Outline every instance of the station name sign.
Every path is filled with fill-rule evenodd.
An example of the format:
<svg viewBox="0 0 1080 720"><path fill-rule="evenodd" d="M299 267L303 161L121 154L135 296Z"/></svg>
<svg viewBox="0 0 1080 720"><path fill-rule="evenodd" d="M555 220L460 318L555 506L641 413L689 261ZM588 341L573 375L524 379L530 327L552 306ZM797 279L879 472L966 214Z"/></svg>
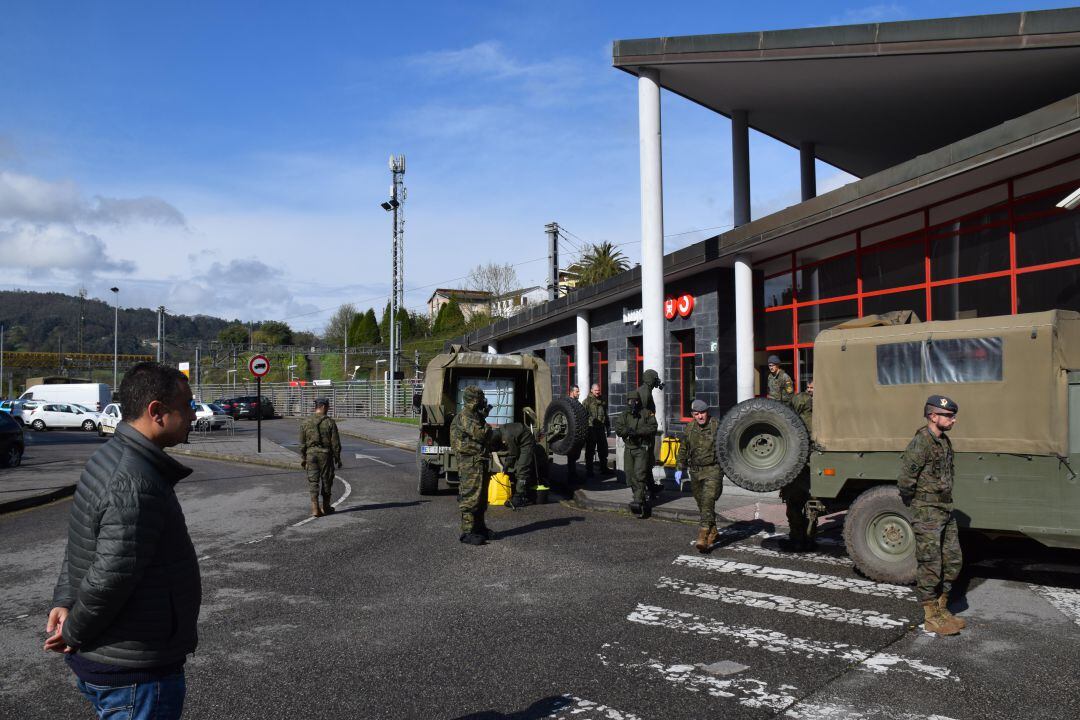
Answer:
<svg viewBox="0 0 1080 720"><path fill-rule="evenodd" d="M689 294L683 294L679 296L670 296L665 299L663 308L665 319L672 320L677 317L687 317L692 314L695 303L694 295ZM622 310L623 324L641 325L643 313L641 308L624 308Z"/></svg>

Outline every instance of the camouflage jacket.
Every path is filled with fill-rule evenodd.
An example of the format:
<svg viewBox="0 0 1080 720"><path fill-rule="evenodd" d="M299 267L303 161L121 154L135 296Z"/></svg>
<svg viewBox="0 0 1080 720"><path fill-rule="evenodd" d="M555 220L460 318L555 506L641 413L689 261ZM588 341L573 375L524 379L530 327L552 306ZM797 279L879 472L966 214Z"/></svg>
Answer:
<svg viewBox="0 0 1080 720"><path fill-rule="evenodd" d="M454 417L450 428L451 446L453 452L461 458L483 458L488 451L490 431L484 418L475 407L469 407L464 409Z"/></svg>
<svg viewBox="0 0 1080 720"><path fill-rule="evenodd" d="M606 408L604 401L590 394L582 403L587 413L589 421L589 426L593 428L607 428L609 424Z"/></svg>
<svg viewBox="0 0 1080 720"><path fill-rule="evenodd" d="M708 422L702 426L695 422L688 424L683 441L680 446L677 458L677 469L682 470L718 465L716 454L716 437L719 426L719 420L711 417Z"/></svg>
<svg viewBox="0 0 1080 720"><path fill-rule="evenodd" d="M767 382L768 388L768 398L790 405L794 392L793 383L789 375L780 368L776 374L769 373Z"/></svg>
<svg viewBox="0 0 1080 720"><path fill-rule="evenodd" d="M615 429L616 434L623 439L626 446L632 448L648 447L658 430L658 424L654 413L646 409L642 409L638 417L634 417L628 409L624 411L616 418Z"/></svg>
<svg viewBox="0 0 1080 720"><path fill-rule="evenodd" d="M335 421L325 415L316 414L306 418L301 424L300 435L300 455L304 458L309 450L326 450L340 463L341 447L339 432Z"/></svg>
<svg viewBox="0 0 1080 720"><path fill-rule="evenodd" d="M795 411L806 426L811 435L813 430L812 426L813 396L808 393L802 392L794 395L791 402L791 408Z"/></svg>
<svg viewBox="0 0 1080 720"><path fill-rule="evenodd" d="M901 497L907 502L913 500L931 503L951 503L954 478L954 456L951 442L945 433L936 439L926 426L918 430L902 456L897 482Z"/></svg>
<svg viewBox="0 0 1080 720"><path fill-rule="evenodd" d="M536 442L532 432L523 423L508 423L501 426L496 430L506 448L504 465L508 470L531 465L534 457Z"/></svg>

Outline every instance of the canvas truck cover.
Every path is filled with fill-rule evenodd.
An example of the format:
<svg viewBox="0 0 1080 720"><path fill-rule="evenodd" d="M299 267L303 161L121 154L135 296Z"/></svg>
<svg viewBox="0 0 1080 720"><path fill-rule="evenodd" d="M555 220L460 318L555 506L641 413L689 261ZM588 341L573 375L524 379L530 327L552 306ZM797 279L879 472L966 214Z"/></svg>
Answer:
<svg viewBox="0 0 1080 720"><path fill-rule="evenodd" d="M925 399L931 394L944 394L959 404L959 419L950 436L956 451L1059 455L1068 455L1068 370L1080 370L1080 313L1056 310L1030 314L871 327L836 327L819 333L814 346L814 440L827 451L902 451L924 421L922 416Z"/></svg>
<svg viewBox="0 0 1080 720"><path fill-rule="evenodd" d="M447 414L456 410L455 400L445 382L447 370L467 370L471 374L483 374L484 369L533 371L534 375L534 387L537 417L542 418L551 400L551 384L550 369L545 361L535 356L485 353L464 351L439 354L430 361L425 373L422 402L428 409L432 422L443 423Z"/></svg>

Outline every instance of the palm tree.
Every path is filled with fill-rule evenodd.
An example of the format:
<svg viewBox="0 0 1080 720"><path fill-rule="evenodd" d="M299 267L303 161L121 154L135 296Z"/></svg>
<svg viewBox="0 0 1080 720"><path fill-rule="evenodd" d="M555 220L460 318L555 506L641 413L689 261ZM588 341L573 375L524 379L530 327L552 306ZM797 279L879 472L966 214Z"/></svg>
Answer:
<svg viewBox="0 0 1080 720"><path fill-rule="evenodd" d="M605 241L595 245L589 245L583 254L580 264L578 287L582 287L599 283L623 272L629 268L629 262L613 243Z"/></svg>

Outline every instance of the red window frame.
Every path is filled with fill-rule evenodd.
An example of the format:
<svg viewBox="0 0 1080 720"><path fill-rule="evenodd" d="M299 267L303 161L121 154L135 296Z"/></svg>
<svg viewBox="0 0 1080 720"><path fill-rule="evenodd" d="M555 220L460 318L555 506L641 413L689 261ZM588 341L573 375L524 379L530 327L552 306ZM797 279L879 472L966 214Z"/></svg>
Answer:
<svg viewBox="0 0 1080 720"><path fill-rule="evenodd" d="M679 379L679 405L680 421L689 422L693 419L689 411L693 401L692 392L688 393L687 388L688 384L685 369L688 360L689 361L695 380L693 384L696 390L696 363L695 338L693 329L675 332L675 339L679 347L678 357Z"/></svg>
<svg viewBox="0 0 1080 720"><path fill-rule="evenodd" d="M596 357L596 364L595 362L596 373L592 373L592 382L600 386L602 397L606 392L606 385L605 380L607 372L608 360L608 343L604 341L593 343L591 347L592 352ZM581 392L586 393L591 392L591 388L583 388Z"/></svg>
<svg viewBox="0 0 1080 720"><path fill-rule="evenodd" d="M575 349L574 345L561 348L565 357L566 367L566 384L565 388L567 395L576 381L574 378L574 370L576 366L574 353Z"/></svg>
<svg viewBox="0 0 1080 720"><path fill-rule="evenodd" d="M791 311L792 343L758 346L758 351L771 352L790 350L795 358L800 350L813 348L813 342L799 342L799 309L825 304L856 300L858 317L864 316L864 298L914 291L925 291L923 320L933 320L932 292L934 288L997 278L1010 278L1011 314L1018 313L1017 279L1020 275L1080 265L1080 257L1030 266L1017 267L1017 227L1021 222L1072 212L1056 208L1020 214L1018 207L1051 194L1068 193L1080 184L1078 178L1016 198L1014 185L1017 180L1078 159L1080 155L1073 155L1003 181L999 180L921 208L923 222L921 229L863 247L861 234L869 228L895 221L919 211L908 211L855 230L855 249L797 266L797 253L850 235L849 230L793 250L763 259L762 264L789 257L791 267L765 276L766 280L790 274L792 302L760 309L763 313ZM932 242L955 236L960 237L1004 225L1008 227L1009 265L1006 269L955 278L934 279L931 272ZM903 244L916 244L921 242L923 246L923 274L921 282L866 292L863 287L863 259L866 255ZM796 272L852 253L856 256L856 293L815 300L799 301ZM932 225L929 220L931 209L1003 184L1007 184L1007 199ZM980 224L966 225L954 231L948 227L997 210L1007 210L1007 217ZM795 385L801 388L799 362L793 366Z"/></svg>
<svg viewBox="0 0 1080 720"><path fill-rule="evenodd" d="M644 368L643 345L643 338L639 336L628 337L629 348L628 349L628 360L633 359L633 379L632 388L636 388L640 386ZM632 359L630 351L629 350L632 350Z"/></svg>

